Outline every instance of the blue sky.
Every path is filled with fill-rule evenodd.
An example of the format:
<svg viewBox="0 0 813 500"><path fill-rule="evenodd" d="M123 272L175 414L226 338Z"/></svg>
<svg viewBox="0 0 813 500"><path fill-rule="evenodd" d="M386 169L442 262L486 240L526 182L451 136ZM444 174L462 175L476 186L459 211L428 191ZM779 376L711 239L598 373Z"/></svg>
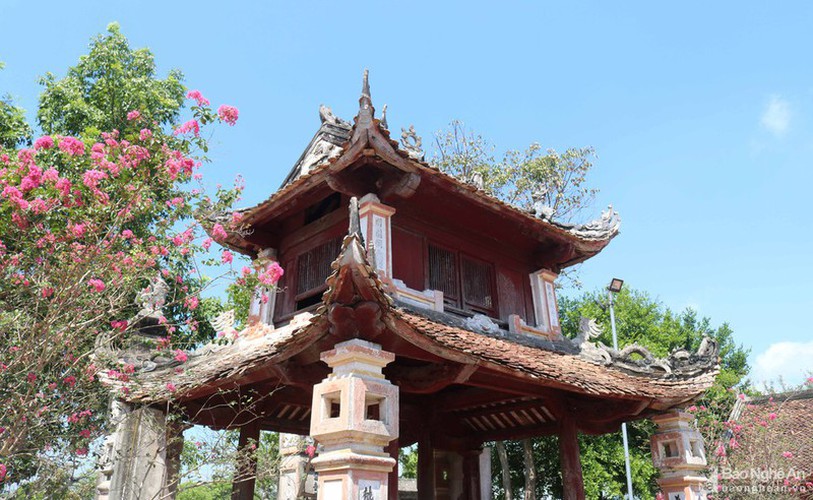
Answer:
<svg viewBox="0 0 813 500"><path fill-rule="evenodd" d="M614 275L655 296L675 310L691 306L717 323L729 321L738 340L751 348L756 378L767 379L782 375L801 382L801 370L813 368L813 339L808 317L813 308L813 218L808 214L813 173L809 163L813 146L813 66L810 62L812 4L804 2L682 2L670 6L659 2L556 2L282 2L71 2L29 2L5 0L0 4L0 59L8 65L0 74L0 92L11 92L28 111L36 109L37 77L49 70L60 76L86 51L89 38L117 20L134 47L151 47L163 76L170 67L184 70L187 87L200 89L214 103L232 103L242 110L239 125L216 131L208 178L228 184L238 172L248 180L244 203L252 204L275 190L318 126L318 105L323 102L345 119L354 116L363 68L370 68L373 98L379 110L386 102L391 131L413 124L426 143L452 119L460 119L493 142L497 152L523 148L535 141L554 148L593 145L599 154L590 182L601 190L593 214L611 202L623 216L622 234L600 255L581 268L586 288L600 287Z"/></svg>

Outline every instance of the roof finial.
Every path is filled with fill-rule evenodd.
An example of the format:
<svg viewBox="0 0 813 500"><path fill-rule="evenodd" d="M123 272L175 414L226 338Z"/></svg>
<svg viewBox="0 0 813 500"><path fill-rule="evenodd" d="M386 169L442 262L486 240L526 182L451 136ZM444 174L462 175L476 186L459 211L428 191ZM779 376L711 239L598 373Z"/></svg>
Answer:
<svg viewBox="0 0 813 500"><path fill-rule="evenodd" d="M386 116L387 109L387 105L385 104L382 109L382 113L380 121L381 125L384 129L388 129L387 117Z"/></svg>
<svg viewBox="0 0 813 500"><path fill-rule="evenodd" d="M369 84L369 70L365 68L363 79L362 92L359 103L358 123L371 123L374 115L374 109L372 103Z"/></svg>
<svg viewBox="0 0 813 500"><path fill-rule="evenodd" d="M363 77L362 98L366 96L368 99L371 98L370 90L369 85L369 70L365 68L364 72Z"/></svg>
<svg viewBox="0 0 813 500"><path fill-rule="evenodd" d="M359 211L359 205L357 197L351 197L349 205L349 220L348 235L351 236L355 235L361 238L360 222Z"/></svg>

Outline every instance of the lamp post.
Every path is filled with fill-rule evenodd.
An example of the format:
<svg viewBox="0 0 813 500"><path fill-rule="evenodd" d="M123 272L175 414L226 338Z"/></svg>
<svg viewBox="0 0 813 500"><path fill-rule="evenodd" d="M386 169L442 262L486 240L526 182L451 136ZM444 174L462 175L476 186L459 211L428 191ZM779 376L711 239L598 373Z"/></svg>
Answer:
<svg viewBox="0 0 813 500"><path fill-rule="evenodd" d="M613 347L618 352L618 344L614 310L613 299L614 294L620 292L623 285L623 280L614 277L607 288L608 292L611 326L613 341ZM634 500L633 494L631 470L627 431L626 422L622 423L622 433L625 461L627 484L628 496L629 500Z"/></svg>

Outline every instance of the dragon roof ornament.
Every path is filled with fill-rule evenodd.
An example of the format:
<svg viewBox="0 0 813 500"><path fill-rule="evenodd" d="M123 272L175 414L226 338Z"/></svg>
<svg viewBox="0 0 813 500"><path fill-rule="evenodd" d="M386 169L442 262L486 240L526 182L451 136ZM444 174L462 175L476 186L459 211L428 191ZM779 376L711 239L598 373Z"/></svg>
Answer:
<svg viewBox="0 0 813 500"><path fill-rule="evenodd" d="M679 376L692 375L717 364L719 349L717 342L709 337L703 337L697 352L693 353L683 348L673 350L667 358L657 358L647 349L637 344L632 344L620 350L616 350L596 341L591 341L602 334L602 329L593 319L582 317L580 321L580 330L578 335L570 341L579 349L579 355L591 362L607 366L614 366L632 372L643 374L655 374L660 373Z"/></svg>

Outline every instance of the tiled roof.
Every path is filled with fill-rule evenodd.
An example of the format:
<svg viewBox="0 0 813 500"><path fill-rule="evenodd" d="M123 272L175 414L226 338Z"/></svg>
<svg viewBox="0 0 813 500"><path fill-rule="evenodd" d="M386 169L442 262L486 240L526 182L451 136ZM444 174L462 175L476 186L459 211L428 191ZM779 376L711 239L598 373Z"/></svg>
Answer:
<svg viewBox="0 0 813 500"><path fill-rule="evenodd" d="M252 326L241 332L234 344L209 346L192 355L179 374L171 367L138 374L128 399L135 401L163 401L167 399L196 397L204 387L220 387L237 382L262 369L271 369L278 361L294 355L326 335L331 327L330 306L343 304L345 300L375 302L381 306L381 320L387 331L381 335L397 335L425 350L450 359L488 368L532 384L599 397L645 400L650 411L660 411L694 399L713 383L720 367L712 365L689 376L632 374L618 368L593 363L579 356L573 349L536 345L532 342L518 342L450 325L396 305L368 261L359 236L351 234L344 238L340 255L333 264L334 273L327 279L328 289L323 296L323 304L313 316L274 330L262 324ZM176 388L172 393L165 385L170 379Z"/></svg>
<svg viewBox="0 0 813 500"><path fill-rule="evenodd" d="M513 342L508 340L445 325L416 314L397 310L395 315L417 331L438 344L452 350L471 355L486 363L492 363L506 370L541 384L592 395L639 398L650 398L657 401L657 406L673 406L695 398L713 383L718 371L713 369L692 377L643 376L627 373L617 369L592 363L576 354L570 354Z"/></svg>

